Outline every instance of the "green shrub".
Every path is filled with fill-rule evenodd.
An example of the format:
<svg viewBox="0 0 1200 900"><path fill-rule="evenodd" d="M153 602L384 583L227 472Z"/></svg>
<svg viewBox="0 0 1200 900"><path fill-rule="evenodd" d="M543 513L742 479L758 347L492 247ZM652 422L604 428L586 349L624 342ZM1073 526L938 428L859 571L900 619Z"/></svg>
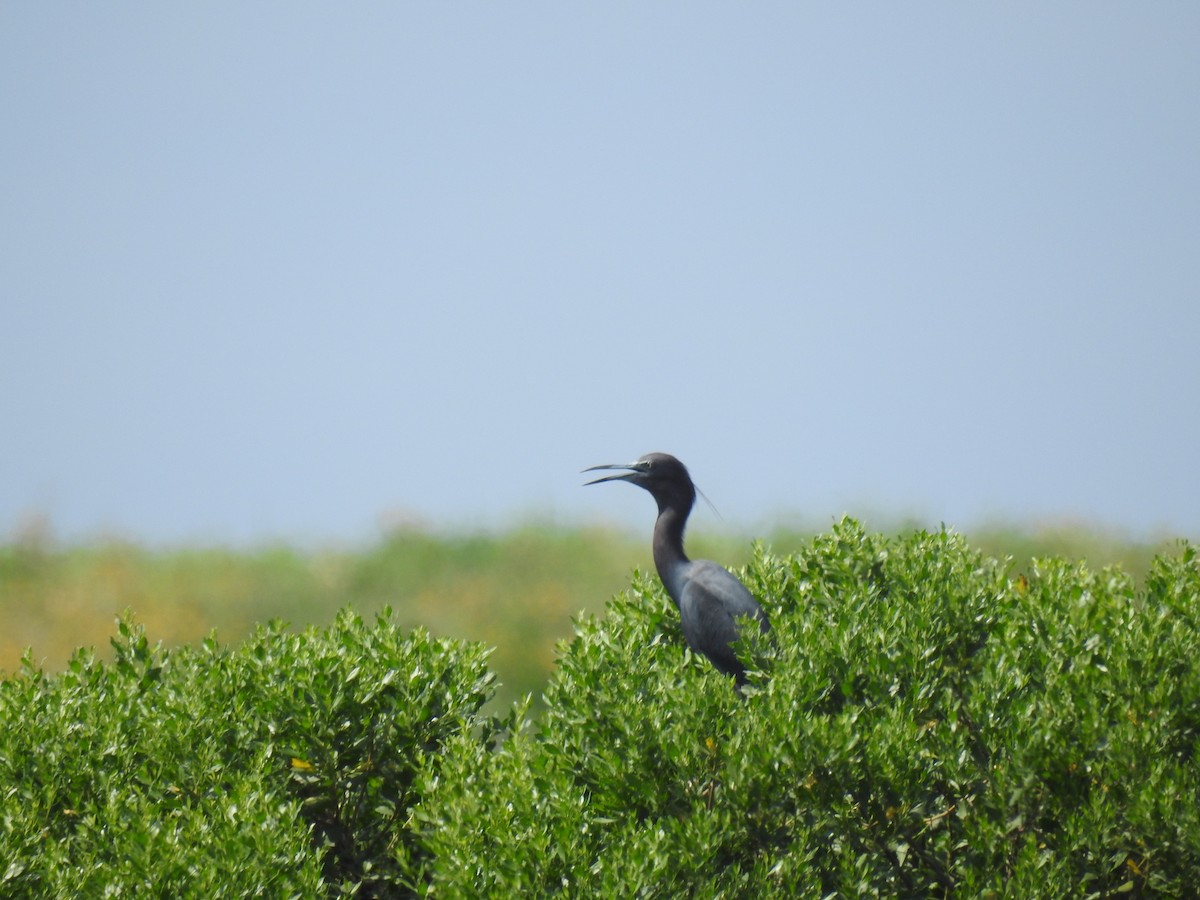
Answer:
<svg viewBox="0 0 1200 900"><path fill-rule="evenodd" d="M884 539L847 520L782 559L758 548L742 575L772 617L773 642L743 649L751 674L743 692L684 645L675 608L653 576L638 575L601 618L583 616L560 658L537 715L529 697L499 721L482 714L492 683L481 646L402 633L386 613L371 625L344 611L328 629L292 634L275 622L232 650L214 641L173 651L150 646L140 629L122 621L110 665L82 652L54 679L29 666L0 686L0 896L262 896L460 897L565 896L709 897L948 896L1017 897L1194 896L1200 873L1200 563L1192 547L1155 560L1140 587L1120 571L1040 558L1022 572L985 557L946 531Z"/></svg>
<svg viewBox="0 0 1200 900"><path fill-rule="evenodd" d="M112 664L98 663L91 653L79 652L63 674L51 680L31 666L0 684L0 785L0 894L7 897L147 896L180 897L242 896L306 897L354 891L359 896L394 896L424 864L406 821L415 773L437 755L446 739L475 725L475 713L488 697L490 680L482 647L429 638L422 631L403 636L382 614L372 628L347 611L328 630L289 634L277 623L261 629L242 647L230 651L209 639L200 648L153 649L140 629L121 621Z"/></svg>
<svg viewBox="0 0 1200 900"><path fill-rule="evenodd" d="M486 670L486 653L480 645L433 639L420 629L406 636L388 622L386 611L373 629L345 610L328 632L289 636L276 629L261 632L246 645L243 690L265 714L263 725L290 764L293 793L302 799L301 810L325 849L325 875L330 884L359 885L358 896L388 896L403 886L412 887L412 874L423 867L422 848L412 840L407 822L410 808L417 802L412 783L424 763L436 769L445 741L457 734L475 732L478 711L490 696L492 677Z"/></svg>
<svg viewBox="0 0 1200 900"><path fill-rule="evenodd" d="M436 894L461 895L780 896L1103 896L1123 892L1190 897L1200 879L1200 787L1195 748L1200 726L1200 571L1193 550L1157 562L1141 595L1122 574L1043 560L1016 577L946 532L886 540L847 520L787 560L759 552L744 574L773 619L775 645L743 696L682 644L676 613L655 579L639 576L602 619L583 618L546 692L546 710L539 723L513 722L515 734L494 753L460 740L440 771L456 777L426 780L421 811Z"/></svg>

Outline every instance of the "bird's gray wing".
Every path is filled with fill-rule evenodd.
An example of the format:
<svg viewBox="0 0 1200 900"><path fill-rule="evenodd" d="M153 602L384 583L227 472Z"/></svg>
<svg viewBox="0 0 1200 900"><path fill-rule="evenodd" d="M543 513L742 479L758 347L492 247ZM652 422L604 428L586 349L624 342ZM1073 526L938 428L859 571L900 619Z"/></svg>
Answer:
<svg viewBox="0 0 1200 900"><path fill-rule="evenodd" d="M681 623L686 640L692 648L708 657L718 669L727 674L739 674L744 671L744 666L738 659L732 645L738 640L737 619L744 617L752 617L759 621L761 630L765 631L769 628L765 614L749 592L735 576L715 563L707 561L694 562L680 599Z"/></svg>

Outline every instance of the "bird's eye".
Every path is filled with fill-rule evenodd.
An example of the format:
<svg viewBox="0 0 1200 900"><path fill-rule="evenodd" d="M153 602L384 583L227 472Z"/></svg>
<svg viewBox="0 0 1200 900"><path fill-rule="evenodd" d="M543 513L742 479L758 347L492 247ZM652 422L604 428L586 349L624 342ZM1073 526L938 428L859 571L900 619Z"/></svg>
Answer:
<svg viewBox="0 0 1200 900"><path fill-rule="evenodd" d="M652 465L651 461L647 460L639 460L636 464L636 468L640 471L646 472L650 470Z"/></svg>

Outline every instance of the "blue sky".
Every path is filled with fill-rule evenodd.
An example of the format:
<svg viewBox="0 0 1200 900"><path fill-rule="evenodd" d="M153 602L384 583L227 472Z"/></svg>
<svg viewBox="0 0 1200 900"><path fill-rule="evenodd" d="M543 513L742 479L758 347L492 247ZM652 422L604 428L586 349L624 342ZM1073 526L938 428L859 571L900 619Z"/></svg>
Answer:
<svg viewBox="0 0 1200 900"><path fill-rule="evenodd" d="M581 490L580 469L661 449L681 456L731 527L752 529L788 515L821 525L847 512L971 526L999 516L1027 523L1080 517L1137 534L1200 535L1200 53L1200 5L1086 2L1045 4L577 4L7 3L0 13L0 535L41 514L69 540L110 532L150 542L362 539L384 523L413 519L444 527L497 526L532 515L650 525L651 501L626 486Z"/></svg>

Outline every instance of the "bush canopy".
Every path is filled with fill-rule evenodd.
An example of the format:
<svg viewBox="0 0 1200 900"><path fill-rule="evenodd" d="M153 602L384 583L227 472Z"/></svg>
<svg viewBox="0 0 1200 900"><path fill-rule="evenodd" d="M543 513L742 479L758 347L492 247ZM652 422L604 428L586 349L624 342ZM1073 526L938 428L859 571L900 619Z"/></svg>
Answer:
<svg viewBox="0 0 1200 900"><path fill-rule="evenodd" d="M655 577L638 574L601 617L580 617L535 714L528 699L496 717L483 709L495 689L484 646L401 630L386 611L369 624L347 609L327 628L294 633L275 621L235 648L208 639L198 646L163 649L128 618L120 620L112 663L82 650L53 678L30 663L0 684L0 894L6 897L211 896L320 897L690 896L694 897L961 896L1023 897L1192 896L1200 878L1200 564L1191 546L1157 558L1141 587L1120 571L1044 558L1018 573L945 531L884 538L847 519L786 558L760 548L741 575L772 618L773 643L743 649L751 677L743 693L683 644L676 611Z"/></svg>

